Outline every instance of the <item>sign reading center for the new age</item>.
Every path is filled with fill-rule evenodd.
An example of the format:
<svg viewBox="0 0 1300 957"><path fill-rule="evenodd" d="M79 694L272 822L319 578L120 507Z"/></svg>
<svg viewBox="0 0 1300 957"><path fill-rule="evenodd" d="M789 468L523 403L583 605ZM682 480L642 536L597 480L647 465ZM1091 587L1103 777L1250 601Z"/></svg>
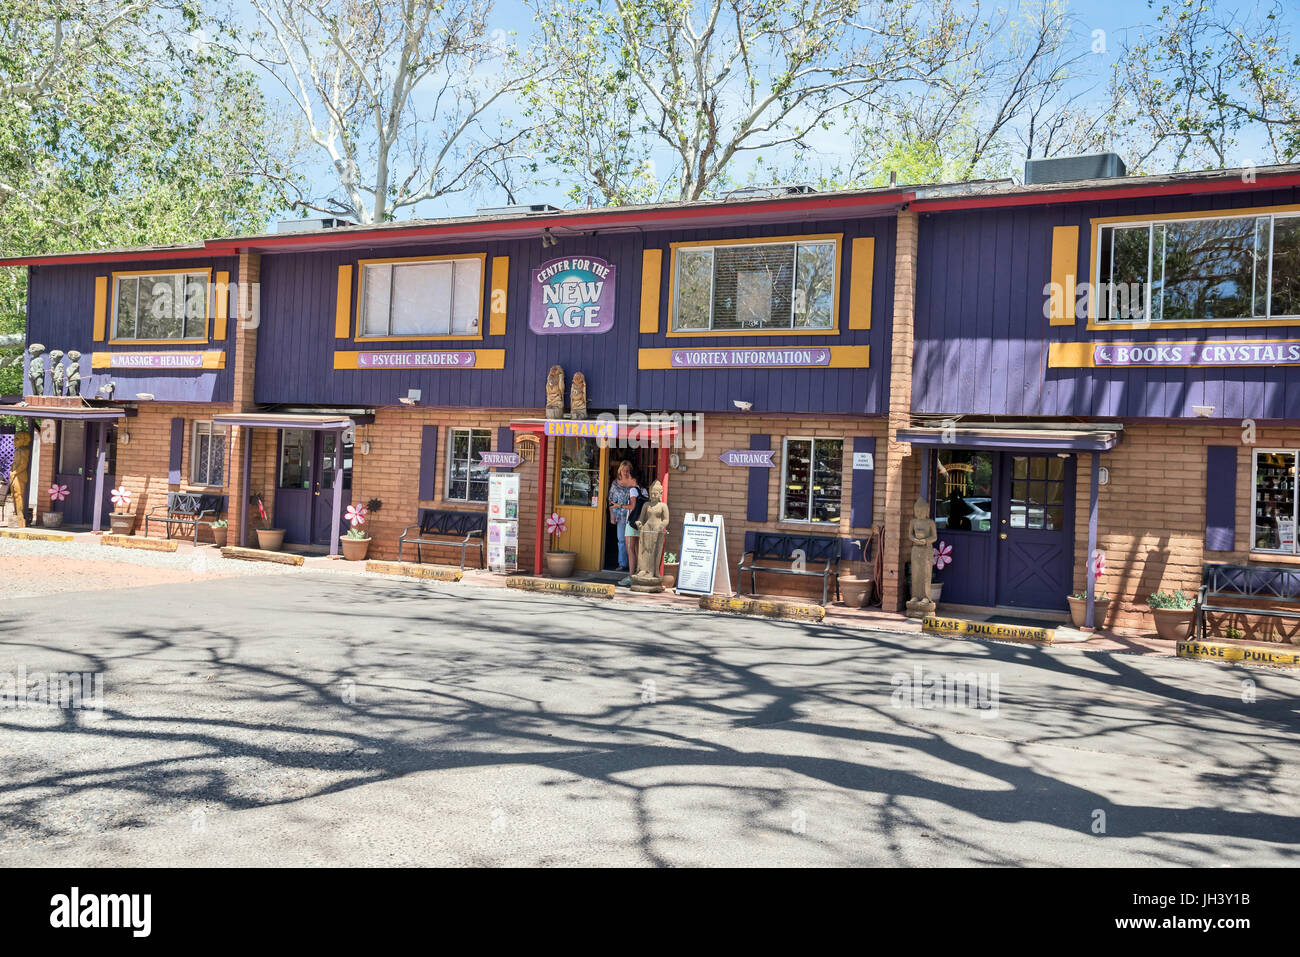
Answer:
<svg viewBox="0 0 1300 957"><path fill-rule="evenodd" d="M543 264L531 272L529 325L535 334L596 334L608 332L614 325L615 266L602 258L576 256L556 259Z"/></svg>

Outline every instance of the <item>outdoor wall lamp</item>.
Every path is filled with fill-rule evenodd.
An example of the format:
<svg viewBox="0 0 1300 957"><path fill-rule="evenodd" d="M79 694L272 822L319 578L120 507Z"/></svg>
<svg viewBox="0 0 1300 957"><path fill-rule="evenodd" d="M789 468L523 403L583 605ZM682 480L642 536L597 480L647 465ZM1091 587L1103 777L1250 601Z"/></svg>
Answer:
<svg viewBox="0 0 1300 957"><path fill-rule="evenodd" d="M120 445L129 445L131 440L130 432L122 431L119 436L118 441Z"/></svg>
<svg viewBox="0 0 1300 957"><path fill-rule="evenodd" d="M147 401L154 400L155 395L151 393L136 393L136 400L142 400Z"/></svg>
<svg viewBox="0 0 1300 957"><path fill-rule="evenodd" d="M1213 416L1215 410L1215 406L1205 405L1193 405L1192 410L1197 417L1205 418L1209 418Z"/></svg>
<svg viewBox="0 0 1300 957"><path fill-rule="evenodd" d="M741 411L751 411L753 407L753 403L751 401L739 400L732 400L734 406Z"/></svg>

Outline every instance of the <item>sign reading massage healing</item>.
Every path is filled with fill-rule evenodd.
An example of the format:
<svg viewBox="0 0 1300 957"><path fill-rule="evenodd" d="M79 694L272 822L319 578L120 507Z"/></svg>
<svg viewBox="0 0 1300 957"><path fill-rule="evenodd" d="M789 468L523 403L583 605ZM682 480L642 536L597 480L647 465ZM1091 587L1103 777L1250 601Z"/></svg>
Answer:
<svg viewBox="0 0 1300 957"><path fill-rule="evenodd" d="M181 370L210 370L224 368L226 354L220 350L182 352L178 351L162 352L96 352L91 355L91 368L98 369Z"/></svg>
<svg viewBox="0 0 1300 957"><path fill-rule="evenodd" d="M1215 366L1300 365L1300 341L1226 340L1211 342L1139 343L1107 343L1097 345L1093 351L1093 365L1099 367L1150 366L1193 367Z"/></svg>
<svg viewBox="0 0 1300 957"><path fill-rule="evenodd" d="M598 334L611 331L614 319L615 265L597 257L566 257L546 262L531 272L529 320L530 329L537 334Z"/></svg>
<svg viewBox="0 0 1300 957"><path fill-rule="evenodd" d="M830 366L832 352L826 347L792 347L748 348L719 348L673 349L670 358L671 368L729 368L790 367L797 368Z"/></svg>

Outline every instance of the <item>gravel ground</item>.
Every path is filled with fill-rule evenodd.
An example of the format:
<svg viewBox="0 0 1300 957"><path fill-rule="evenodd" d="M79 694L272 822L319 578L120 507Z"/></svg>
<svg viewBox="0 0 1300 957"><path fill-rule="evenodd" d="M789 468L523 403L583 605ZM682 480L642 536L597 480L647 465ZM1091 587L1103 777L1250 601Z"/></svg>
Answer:
<svg viewBox="0 0 1300 957"><path fill-rule="evenodd" d="M293 567L268 563L224 559L215 548L203 548L190 552L171 553L110 547L84 542L46 542L0 538L0 600L43 596L56 593L140 587L234 577L289 574L298 570Z"/></svg>

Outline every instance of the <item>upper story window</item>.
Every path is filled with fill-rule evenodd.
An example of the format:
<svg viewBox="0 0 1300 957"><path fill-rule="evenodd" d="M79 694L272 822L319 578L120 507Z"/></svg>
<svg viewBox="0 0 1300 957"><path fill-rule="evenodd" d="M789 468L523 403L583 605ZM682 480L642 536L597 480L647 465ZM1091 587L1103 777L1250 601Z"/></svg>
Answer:
<svg viewBox="0 0 1300 957"><path fill-rule="evenodd" d="M677 333L751 331L833 331L836 327L840 236L815 236L762 241L707 244L674 244L674 263L672 331Z"/></svg>
<svg viewBox="0 0 1300 957"><path fill-rule="evenodd" d="M1208 322L1270 319L1300 316L1300 215L1249 214L1106 224L1099 227L1097 238L1097 317L1098 321L1139 322Z"/></svg>
<svg viewBox="0 0 1300 957"><path fill-rule="evenodd" d="M361 275L359 337L427 338L438 337L481 338L483 256L360 263Z"/></svg>
<svg viewBox="0 0 1300 957"><path fill-rule="evenodd" d="M113 339L146 341L191 340L206 341L210 302L209 271L181 271L157 273L114 273L114 296Z"/></svg>

